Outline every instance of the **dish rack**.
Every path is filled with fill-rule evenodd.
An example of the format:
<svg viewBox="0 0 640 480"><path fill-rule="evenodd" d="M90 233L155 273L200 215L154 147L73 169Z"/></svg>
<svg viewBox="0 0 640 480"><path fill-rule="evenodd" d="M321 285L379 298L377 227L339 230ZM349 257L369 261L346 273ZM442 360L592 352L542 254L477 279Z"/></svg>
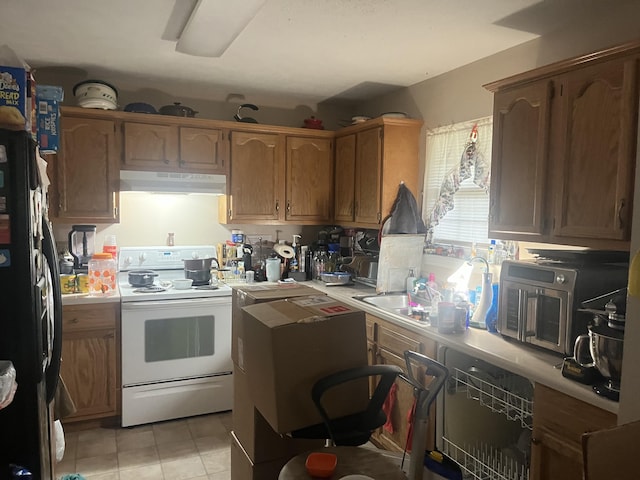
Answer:
<svg viewBox="0 0 640 480"><path fill-rule="evenodd" d="M531 431L533 427L533 388L528 380L506 371L493 375L485 371L472 367L465 370L453 367L448 389L450 393L460 393L466 395L467 399L475 401L492 412L500 414L513 421L519 422L522 428ZM497 448L483 442L466 445L460 445L443 436L443 451L459 464L466 474L465 478L471 478L479 480L529 480L528 457L518 452Z"/></svg>
<svg viewBox="0 0 640 480"><path fill-rule="evenodd" d="M470 446L459 446L444 437L444 453L457 462L463 470L464 478L473 478L479 480L529 480L529 468L518 460L509 456L501 451L482 443Z"/></svg>
<svg viewBox="0 0 640 480"><path fill-rule="evenodd" d="M501 413L511 420L520 422L522 427L533 430L533 403L532 399L533 389L528 381L523 382L521 377L514 374L506 373L488 380L472 373L455 368L452 382L456 392L466 392L467 398L478 401L482 405L488 408L493 412Z"/></svg>

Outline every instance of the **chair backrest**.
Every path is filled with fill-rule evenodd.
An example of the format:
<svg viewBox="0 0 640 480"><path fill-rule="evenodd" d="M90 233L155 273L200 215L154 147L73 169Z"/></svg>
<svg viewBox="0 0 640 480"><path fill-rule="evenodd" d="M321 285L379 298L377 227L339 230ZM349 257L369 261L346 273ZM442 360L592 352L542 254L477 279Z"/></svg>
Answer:
<svg viewBox="0 0 640 480"><path fill-rule="evenodd" d="M394 382L403 371L400 367L392 365L372 365L343 370L322 378L315 383L312 389L312 399L323 421L332 442L336 444L336 432L345 430L351 427L370 433L380 426L379 418L384 415L383 404ZM347 418L333 419L327 412L322 403L322 397L329 389L346 382L353 381L373 376L380 376L373 394L369 401L365 411L355 415L351 415ZM365 439L362 443L366 442L368 434Z"/></svg>

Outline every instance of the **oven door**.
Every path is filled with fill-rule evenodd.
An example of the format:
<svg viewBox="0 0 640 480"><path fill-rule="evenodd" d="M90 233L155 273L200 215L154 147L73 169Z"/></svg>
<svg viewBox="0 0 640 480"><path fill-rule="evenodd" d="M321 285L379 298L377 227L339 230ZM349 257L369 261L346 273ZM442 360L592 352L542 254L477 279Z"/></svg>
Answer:
<svg viewBox="0 0 640 480"><path fill-rule="evenodd" d="M503 335L550 350L565 354L566 333L569 311L572 299L570 293L566 291L530 285L517 282L507 281L503 283L500 295L498 331Z"/></svg>
<svg viewBox="0 0 640 480"><path fill-rule="evenodd" d="M122 303L122 386L142 385L151 383L202 377L221 374L227 374L232 371L231 348L231 297L214 297L179 300L128 302Z"/></svg>

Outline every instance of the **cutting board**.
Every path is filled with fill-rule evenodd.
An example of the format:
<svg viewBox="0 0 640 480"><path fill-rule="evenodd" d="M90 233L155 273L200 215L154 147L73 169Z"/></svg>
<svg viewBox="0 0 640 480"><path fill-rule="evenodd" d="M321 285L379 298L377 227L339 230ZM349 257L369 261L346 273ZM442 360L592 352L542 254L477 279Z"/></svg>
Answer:
<svg viewBox="0 0 640 480"><path fill-rule="evenodd" d="M384 235L381 240L376 287L377 293L384 293L405 291L406 287L406 279L409 273L409 268L414 268L416 276L420 276L420 271L425 235L421 234L416 235L412 234Z"/></svg>

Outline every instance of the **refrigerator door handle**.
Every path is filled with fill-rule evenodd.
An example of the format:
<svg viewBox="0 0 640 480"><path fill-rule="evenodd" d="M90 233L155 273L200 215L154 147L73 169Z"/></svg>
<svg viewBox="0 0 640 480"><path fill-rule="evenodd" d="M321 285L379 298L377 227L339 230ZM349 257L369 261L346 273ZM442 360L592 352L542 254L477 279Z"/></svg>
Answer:
<svg viewBox="0 0 640 480"><path fill-rule="evenodd" d="M60 280L57 254L54 240L50 225L47 219L43 216L42 223L43 236L42 245L43 253L48 263L51 279L54 309L54 321L53 344L51 359L45 375L46 383L46 399L47 403L51 403L54 399L58 384L58 380L60 371L62 342L62 304Z"/></svg>

